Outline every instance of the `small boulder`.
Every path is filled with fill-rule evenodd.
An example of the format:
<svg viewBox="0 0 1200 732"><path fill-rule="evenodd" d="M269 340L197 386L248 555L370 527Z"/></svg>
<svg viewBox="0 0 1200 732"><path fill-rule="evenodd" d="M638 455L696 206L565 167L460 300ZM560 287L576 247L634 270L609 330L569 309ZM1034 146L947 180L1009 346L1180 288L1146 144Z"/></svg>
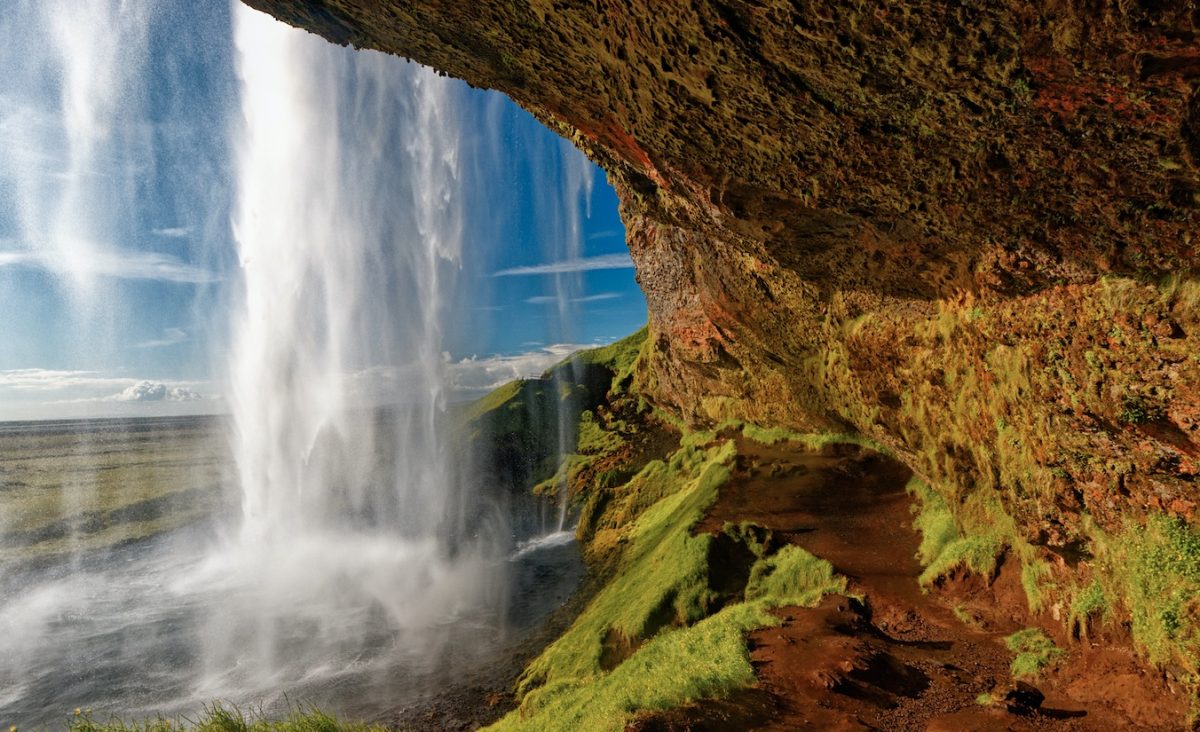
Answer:
<svg viewBox="0 0 1200 732"><path fill-rule="evenodd" d="M1014 686L1005 692L1003 696L1004 704L1010 713L1021 715L1030 715L1039 709L1045 698L1044 694L1034 686L1022 681L1016 681Z"/></svg>

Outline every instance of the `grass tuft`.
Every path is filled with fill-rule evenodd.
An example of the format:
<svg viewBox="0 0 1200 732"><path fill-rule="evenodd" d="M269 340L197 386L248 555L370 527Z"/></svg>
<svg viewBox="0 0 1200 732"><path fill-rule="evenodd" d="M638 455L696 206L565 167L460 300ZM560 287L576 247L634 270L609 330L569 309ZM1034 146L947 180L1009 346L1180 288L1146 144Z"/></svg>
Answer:
<svg viewBox="0 0 1200 732"><path fill-rule="evenodd" d="M1111 598L1119 598L1130 617L1133 640L1155 665L1178 665L1194 676L1200 672L1200 533L1179 518L1152 514L1143 525L1131 524L1115 536L1106 535L1096 527L1090 527L1098 566L1096 589L1087 588L1077 601L1092 604L1101 602L1111 613L1114 602Z"/></svg>
<svg viewBox="0 0 1200 732"><path fill-rule="evenodd" d="M1026 628L1006 637L1005 642L1008 649L1016 654L1010 668L1014 678L1025 678L1034 676L1056 659L1062 656L1064 652L1055 646L1053 642L1040 628Z"/></svg>
<svg viewBox="0 0 1200 732"><path fill-rule="evenodd" d="M842 593L846 592L846 579L834 575L831 564L794 545L787 545L775 554L756 562L752 568L745 592L746 601L762 600L776 606L790 605L813 606L826 594Z"/></svg>
<svg viewBox="0 0 1200 732"><path fill-rule="evenodd" d="M997 536L986 534L962 535L953 516L943 496L918 479L913 477L906 489L916 497L914 528L920 532L922 539L916 556L925 568L918 581L923 585L930 585L957 568L964 567L979 575L989 575L995 570L997 559L1005 546Z"/></svg>
<svg viewBox="0 0 1200 732"><path fill-rule="evenodd" d="M1069 626L1072 633L1077 633L1079 637L1087 637L1091 618L1098 616L1102 621L1110 615L1109 602L1102 583L1098 581L1094 581L1085 588L1077 593L1073 599L1070 607Z"/></svg>

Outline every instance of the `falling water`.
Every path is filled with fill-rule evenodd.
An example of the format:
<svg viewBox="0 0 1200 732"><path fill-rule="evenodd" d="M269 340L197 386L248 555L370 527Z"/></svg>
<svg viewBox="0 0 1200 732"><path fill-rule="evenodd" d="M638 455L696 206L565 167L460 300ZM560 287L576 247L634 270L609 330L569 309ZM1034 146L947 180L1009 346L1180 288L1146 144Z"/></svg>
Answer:
<svg viewBox="0 0 1200 732"><path fill-rule="evenodd" d="M570 328L577 319L577 303L582 291L581 272L555 273L554 283L561 342L571 342L575 340ZM560 197L556 202L584 202L583 215L590 216L590 202L593 185L593 168L580 156L567 156ZM565 216L551 220L561 221L563 230L560 235L548 240L561 242L559 258L567 260L579 260L583 254L583 231L580 206L568 205ZM558 413L558 454L563 457L575 451L576 419L566 409ZM558 487L558 516L556 533L560 535L567 530L568 507L570 502L569 489L563 481ZM562 379L567 375L558 371L555 378ZM578 380L580 373L570 373L571 378ZM566 141L560 141L560 145L566 145Z"/></svg>
<svg viewBox="0 0 1200 732"><path fill-rule="evenodd" d="M233 65L228 88L213 82L214 99L237 98L228 126L206 121L206 130L227 128L229 155L195 156L212 142L177 136L204 106L151 112L145 88L156 43L174 43L164 28L171 3L91 0L84 2L17 2L11 21L0 21L13 43L0 53L6 68L24 68L1 87L0 146L12 165L0 177L0 201L17 200L15 224L0 232L0 268L15 265L44 273L71 306L71 352L127 363L115 325L152 308L167 287L196 288L196 308L212 310L216 367L229 419L227 468L221 422L213 421L201 468L168 476L186 486L145 522L170 518L169 529L102 546L79 517L95 510L99 470L81 459L57 487L66 547L52 558L12 566L0 555L0 723L51 723L75 705L132 715L193 711L217 698L270 706L284 696L331 701L335 709L375 712L487 655L517 610L532 622L557 601L542 583L536 611L516 590L528 570L530 543L517 552L504 497L490 494L471 471L474 462L450 436L449 352L488 272L487 243L532 234L544 262L577 259L583 254L582 205L590 200L593 169L577 151L543 130L516 133L491 162L480 162L478 129L468 129L468 87L398 59L339 48L232 2ZM504 227L498 172L518 165L510 145L531 155L536 231ZM555 303L550 336L569 344L583 288L577 271L546 278ZM154 219L164 208L142 200L185 161L188 174L172 180L177 221ZM0 550L20 553L18 517L0 513ZM565 499L541 530L558 538L535 546L554 547L567 537ZM81 433L74 449L122 451L127 446ZM189 249L146 233L157 227L193 232ZM560 453L574 449L574 423L560 413ZM497 120L489 115L485 137L495 146ZM56 95L56 107L43 104L47 87ZM214 290L234 292L229 308Z"/></svg>
<svg viewBox="0 0 1200 732"><path fill-rule="evenodd" d="M262 679L282 687L303 681L286 673L347 661L370 665L380 638L410 653L430 652L431 629L468 613L483 618L504 577L486 558L498 554L477 500L470 527L466 523L466 477L455 473L443 435L446 404L442 329L459 265L463 212L458 190L457 88L428 70L374 54L357 54L281 25L268 17L239 7L234 21L244 125L237 135L237 200L233 223L244 280L244 298L233 335L231 395L243 512L242 530L209 569L237 584L236 599L209 622L212 692ZM378 377L387 376L393 391L379 394ZM374 409L380 398L393 400L383 414Z"/></svg>

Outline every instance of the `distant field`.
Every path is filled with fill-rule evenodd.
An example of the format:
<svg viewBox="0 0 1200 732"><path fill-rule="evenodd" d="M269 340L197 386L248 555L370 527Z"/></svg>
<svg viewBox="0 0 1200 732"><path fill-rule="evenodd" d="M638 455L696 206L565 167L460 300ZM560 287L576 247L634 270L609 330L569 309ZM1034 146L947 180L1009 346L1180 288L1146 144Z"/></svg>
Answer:
<svg viewBox="0 0 1200 732"><path fill-rule="evenodd" d="M227 499L232 467L223 417L185 417L175 418L0 423L0 565L110 547L165 532L209 515Z"/></svg>

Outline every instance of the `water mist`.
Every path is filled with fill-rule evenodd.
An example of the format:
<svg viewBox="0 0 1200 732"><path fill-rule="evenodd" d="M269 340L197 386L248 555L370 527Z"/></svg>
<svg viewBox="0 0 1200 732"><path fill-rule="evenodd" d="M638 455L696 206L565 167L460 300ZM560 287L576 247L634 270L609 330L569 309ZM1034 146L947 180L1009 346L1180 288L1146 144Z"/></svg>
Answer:
<svg viewBox="0 0 1200 732"><path fill-rule="evenodd" d="M62 341L84 368L136 369L146 354L122 328L170 298L189 298L209 321L214 404L230 416L172 427L193 436L178 442L158 425L144 424L140 453L91 425L47 437L9 427L34 446L68 444L73 457L51 456L42 538L27 530L24 516L0 511L0 722L26 727L56 723L76 705L132 717L193 712L219 698L276 710L286 695L354 715L379 713L486 661L499 644L541 621L572 587L579 570L577 553L544 559L572 538L565 494L518 517L513 498L472 472L477 463L452 436L454 368L447 351L463 352L494 272L513 263L492 250L530 241L541 263L580 259L594 169L581 154L505 101L396 58L341 48L234 3L218 11L171 0L88 0L40 3L18 0L8 21L13 42L0 56L16 73L0 87L0 149L13 164L0 178L0 197L17 200L15 232L0 231L0 266L33 271L66 301ZM566 353L584 291L580 272L561 272L523 287L548 303L543 332L550 359ZM133 454L130 485L113 486L95 455ZM206 77L183 90L148 80L198 66ZM574 451L575 420L555 410L560 451ZM96 507L124 489L134 497L118 519ZM505 183L527 181L518 214ZM191 50L180 32L207 31ZM46 545L54 549L29 562L22 552ZM138 479L162 483L145 495ZM117 403L101 397L95 414Z"/></svg>

